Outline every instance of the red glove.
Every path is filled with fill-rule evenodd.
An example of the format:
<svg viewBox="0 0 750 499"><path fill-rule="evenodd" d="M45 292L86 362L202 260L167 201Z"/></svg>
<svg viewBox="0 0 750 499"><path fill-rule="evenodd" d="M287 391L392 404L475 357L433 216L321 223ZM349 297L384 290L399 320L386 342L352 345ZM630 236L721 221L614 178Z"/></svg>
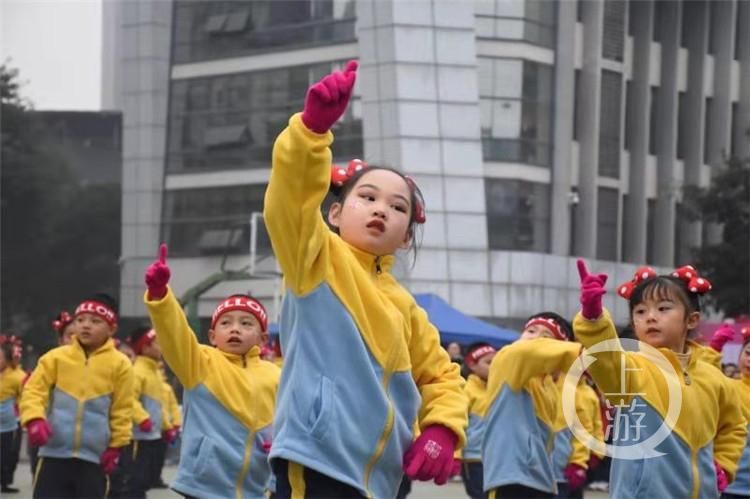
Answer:
<svg viewBox="0 0 750 499"><path fill-rule="evenodd" d="M590 458L588 462L588 469L592 471L596 469L599 465L601 463L601 459L597 456L595 454L591 454Z"/></svg>
<svg viewBox="0 0 750 499"><path fill-rule="evenodd" d="M268 440L269 441L263 441L262 444L262 448L263 450L266 454L269 453L272 447L272 441Z"/></svg>
<svg viewBox="0 0 750 499"><path fill-rule="evenodd" d="M167 244L161 243L159 250L159 259L151 264L150 264L145 273L145 282L148 289L148 300L158 300L164 297L167 292L167 287L170 277L170 270L166 263L167 251Z"/></svg>
<svg viewBox="0 0 750 499"><path fill-rule="evenodd" d="M569 463L566 467L564 471L564 475L568 485L571 490L576 490L581 488L585 484L586 478L586 470L581 466L573 463Z"/></svg>
<svg viewBox="0 0 750 499"><path fill-rule="evenodd" d="M585 263L582 259L578 259L577 264L581 285L581 289L580 300L582 305L581 310L582 314L585 319L592 320L598 319L602 314L603 310L602 303L602 296L607 292L604 288L607 278L607 274L589 274L588 270Z"/></svg>
<svg viewBox="0 0 750 499"><path fill-rule="evenodd" d="M731 325L727 324L722 324L714 333L710 342L710 347L716 351L721 352L725 344L729 341L734 337L734 330Z"/></svg>
<svg viewBox="0 0 750 499"><path fill-rule="evenodd" d="M121 452L121 448L116 448L108 447L102 454L100 458L100 464L106 475L110 475L114 471L117 466Z"/></svg>
<svg viewBox="0 0 750 499"><path fill-rule="evenodd" d="M138 424L140 430L143 432L147 433L151 432L153 428L153 424L149 417L147 419Z"/></svg>
<svg viewBox="0 0 750 499"><path fill-rule="evenodd" d="M305 98L302 121L309 130L321 134L327 132L344 113L350 99L355 81L358 64L356 60L350 60L342 71L331 73L310 87Z"/></svg>
<svg viewBox="0 0 750 499"><path fill-rule="evenodd" d="M434 480L437 485L445 484L453 471L454 467L454 460L453 455L458 438L453 431L441 425L433 425L426 428L408 450L404 457L404 467L406 475L411 479L423 481Z"/></svg>
<svg viewBox="0 0 750 499"><path fill-rule="evenodd" d="M176 441L179 431L179 427L174 427L169 429L162 432L162 437L169 446Z"/></svg>
<svg viewBox="0 0 750 499"><path fill-rule="evenodd" d="M719 462L714 461L715 468L717 477L717 487L719 492L723 493L729 485L729 480L727 475L725 471L718 463Z"/></svg>
<svg viewBox="0 0 750 499"><path fill-rule="evenodd" d="M28 439L32 446L37 447L44 446L52 435L52 429L46 420L41 418L31 420L27 423Z"/></svg>

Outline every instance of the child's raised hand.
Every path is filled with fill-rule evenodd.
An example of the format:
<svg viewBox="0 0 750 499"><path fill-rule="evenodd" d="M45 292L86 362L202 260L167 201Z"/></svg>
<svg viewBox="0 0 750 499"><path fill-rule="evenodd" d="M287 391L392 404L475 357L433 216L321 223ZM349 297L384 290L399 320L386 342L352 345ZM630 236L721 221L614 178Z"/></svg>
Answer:
<svg viewBox="0 0 750 499"><path fill-rule="evenodd" d="M454 471L454 461L453 457L457 440L457 437L453 431L441 425L433 425L426 428L412 444L404 456L404 467L406 475L410 478L422 481L434 480L437 485L444 485Z"/></svg>
<svg viewBox="0 0 750 499"><path fill-rule="evenodd" d="M148 300L158 300L164 297L167 292L167 285L171 275L170 270L166 262L167 254L167 244L161 243L159 250L159 259L150 264L145 273L145 280L148 290Z"/></svg>
<svg viewBox="0 0 750 499"><path fill-rule="evenodd" d="M729 341L734 337L734 330L731 325L727 324L722 324L713 334L712 338L710 342L710 347L718 352L721 352L725 344Z"/></svg>
<svg viewBox="0 0 750 499"><path fill-rule="evenodd" d="M582 314L585 319L593 320L597 319L601 316L603 311L602 302L602 296L607 292L604 288L608 276L605 274L590 274L583 259L577 259L577 265L581 286L580 300L582 305L581 310Z"/></svg>
<svg viewBox="0 0 750 499"><path fill-rule="evenodd" d="M309 88L305 99L302 120L306 127L312 131L321 134L327 132L344 113L350 99L355 81L358 64L356 60L351 60L346 65L343 71L334 72L326 76Z"/></svg>

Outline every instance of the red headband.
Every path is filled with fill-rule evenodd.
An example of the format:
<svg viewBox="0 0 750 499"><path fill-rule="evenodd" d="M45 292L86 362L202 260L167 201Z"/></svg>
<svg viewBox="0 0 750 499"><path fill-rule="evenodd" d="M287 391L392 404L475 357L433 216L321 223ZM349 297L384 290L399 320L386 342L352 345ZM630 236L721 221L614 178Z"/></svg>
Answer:
<svg viewBox="0 0 750 499"><path fill-rule="evenodd" d="M53 329L59 334L71 323L73 322L73 317L66 311L60 312L59 319L53 320L52 325Z"/></svg>
<svg viewBox="0 0 750 499"><path fill-rule="evenodd" d="M346 168L332 164L331 175L331 183L337 187L341 187L353 177L358 172L368 167L367 163L359 159L353 159L348 164ZM404 178L409 188L414 195L416 202L414 209L414 219L417 224L424 224L426 221L426 217L424 205L424 201L418 191L415 181L409 175L403 175Z"/></svg>
<svg viewBox="0 0 750 499"><path fill-rule="evenodd" d="M113 310L103 303L96 301L84 301L75 310L74 316L78 316L85 313L89 313L100 317L113 326L117 324L117 315Z"/></svg>
<svg viewBox="0 0 750 499"><path fill-rule="evenodd" d="M467 353L464 358L464 363L468 365L472 365L479 361L483 356L496 353L496 351L493 347L488 345L484 345L477 348Z"/></svg>
<svg viewBox="0 0 750 499"><path fill-rule="evenodd" d="M262 304L253 298L238 296L227 298L223 303L219 304L212 315L211 329L214 329L218 319L221 315L227 312L240 310L251 313L259 322L263 331L267 331L267 314Z"/></svg>
<svg viewBox="0 0 750 499"><path fill-rule="evenodd" d="M567 336L563 333L561 326L555 320L551 318L536 317L529 320L524 327L524 330L528 328L533 325L540 325L546 328L552 332L554 337L559 340L566 341L568 340Z"/></svg>
<svg viewBox="0 0 750 499"><path fill-rule="evenodd" d="M711 283L707 279L700 277L697 270L692 265L687 265L677 269L670 274L675 277L685 282L689 292L701 295L710 291L712 287ZM648 266L638 267L633 279L619 286L617 290L618 295L626 299L630 299L633 291L640 283L646 280L657 276L656 270Z"/></svg>
<svg viewBox="0 0 750 499"><path fill-rule="evenodd" d="M141 336L138 340L131 344L131 346L136 354L139 355L145 347L153 342L156 337L155 329L151 329L146 333Z"/></svg>

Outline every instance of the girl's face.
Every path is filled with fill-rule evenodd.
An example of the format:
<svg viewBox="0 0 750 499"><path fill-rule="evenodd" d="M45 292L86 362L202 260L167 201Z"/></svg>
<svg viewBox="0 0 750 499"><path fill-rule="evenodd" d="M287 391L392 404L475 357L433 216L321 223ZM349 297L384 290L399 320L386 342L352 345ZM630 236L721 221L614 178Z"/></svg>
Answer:
<svg viewBox="0 0 750 499"><path fill-rule="evenodd" d="M496 353L493 353L482 356L475 364L470 365L470 369L472 373L476 375L483 380L487 381L490 369L491 363Z"/></svg>
<svg viewBox="0 0 750 499"><path fill-rule="evenodd" d="M412 211L411 200L411 192L405 180L398 174L388 170L374 169L362 175L342 203L333 203L329 211L328 220L332 226L337 227L343 240L361 250L377 256L392 255L398 249L407 249L411 240L409 229Z"/></svg>
<svg viewBox="0 0 750 499"><path fill-rule="evenodd" d="M750 376L750 341L743 348L740 354L739 365L741 372L743 376Z"/></svg>
<svg viewBox="0 0 750 499"><path fill-rule="evenodd" d="M642 302L633 307L631 318L635 335L638 339L656 348L667 348L678 353L683 353L688 331L696 328L701 317L699 312L688 313L684 304L671 293L661 297L653 296L645 296Z"/></svg>

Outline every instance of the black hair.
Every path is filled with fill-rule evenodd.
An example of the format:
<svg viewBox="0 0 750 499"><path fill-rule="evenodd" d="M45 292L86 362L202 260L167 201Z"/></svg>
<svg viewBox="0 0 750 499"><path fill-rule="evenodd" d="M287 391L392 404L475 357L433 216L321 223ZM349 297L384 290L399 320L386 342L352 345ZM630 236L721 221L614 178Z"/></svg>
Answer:
<svg viewBox="0 0 750 499"><path fill-rule="evenodd" d="M535 318L550 319L554 320L560 327L562 331L566 338L570 341L574 340L573 328L570 322L558 314L553 312L548 311L544 311L536 314L531 315L526 321L526 323Z"/></svg>
<svg viewBox="0 0 750 499"><path fill-rule="evenodd" d="M426 208L424 198L418 186L413 182L408 182L405 175L401 172L391 167L375 165L370 165L357 171L340 186L331 183L329 190L333 201L342 205L362 176L369 172L377 170L382 170L389 171L398 175L406 182L410 193L410 207L411 209L409 225L407 231L411 237L409 251L413 251L413 264L416 260L418 246L416 229L419 224L416 222L417 204L421 204L426 213ZM338 235L338 230L335 226L330 228Z"/></svg>
<svg viewBox="0 0 750 499"><path fill-rule="evenodd" d="M119 315L119 309L117 300L109 294L102 292L98 292L86 298L86 301L95 301L103 304L110 308L115 314Z"/></svg>
<svg viewBox="0 0 750 499"><path fill-rule="evenodd" d="M129 342L131 346L138 342L138 340L149 332L152 328L150 324L141 324L132 331L129 336Z"/></svg>
<svg viewBox="0 0 750 499"><path fill-rule="evenodd" d="M0 344L0 349L3 353L5 357L6 364L11 364L13 361L13 344L8 340L7 342Z"/></svg>
<svg viewBox="0 0 750 499"><path fill-rule="evenodd" d="M696 293L689 292L687 283L679 278L667 275L661 275L654 277L648 278L637 285L633 290L629 300L629 308L631 316L635 307L648 299L659 301L677 299L682 303L686 310L686 317L691 313L701 311L700 296Z"/></svg>

